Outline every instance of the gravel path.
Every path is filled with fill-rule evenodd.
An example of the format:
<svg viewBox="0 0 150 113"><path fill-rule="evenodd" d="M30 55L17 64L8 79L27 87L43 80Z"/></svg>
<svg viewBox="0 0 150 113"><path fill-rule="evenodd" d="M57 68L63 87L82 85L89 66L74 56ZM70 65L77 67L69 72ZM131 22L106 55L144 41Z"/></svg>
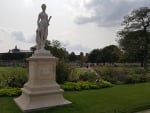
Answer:
<svg viewBox="0 0 150 113"><path fill-rule="evenodd" d="M135 112L138 113L150 113L150 109L147 110L139 112Z"/></svg>

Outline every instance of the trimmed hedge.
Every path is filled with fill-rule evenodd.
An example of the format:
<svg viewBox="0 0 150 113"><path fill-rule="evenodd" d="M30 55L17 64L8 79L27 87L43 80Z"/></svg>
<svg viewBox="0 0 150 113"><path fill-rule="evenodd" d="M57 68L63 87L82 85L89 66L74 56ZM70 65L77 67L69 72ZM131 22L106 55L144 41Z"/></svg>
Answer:
<svg viewBox="0 0 150 113"><path fill-rule="evenodd" d="M85 81L87 82L82 81L76 82L67 82L60 86L65 90L68 91L77 91L84 90L95 89L99 89L103 88L112 87L112 84L110 82L102 80L102 81L96 83L92 82L94 83L89 82Z"/></svg>
<svg viewBox="0 0 150 113"><path fill-rule="evenodd" d="M9 88L1 88L0 91L0 96L17 96L21 94L21 90L18 88L13 88L7 87Z"/></svg>

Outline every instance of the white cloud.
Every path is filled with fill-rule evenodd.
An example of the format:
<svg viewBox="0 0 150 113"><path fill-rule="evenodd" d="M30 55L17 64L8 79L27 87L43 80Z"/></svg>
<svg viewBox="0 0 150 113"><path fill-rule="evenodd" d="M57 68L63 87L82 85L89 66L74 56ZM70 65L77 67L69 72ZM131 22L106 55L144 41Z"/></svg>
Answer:
<svg viewBox="0 0 150 113"><path fill-rule="evenodd" d="M68 50L66 51L72 52L76 52L74 53L79 54L81 52L87 53L91 51L91 49L80 44L71 44L70 42L66 41L62 42L61 41L62 46L66 48Z"/></svg>
<svg viewBox="0 0 150 113"><path fill-rule="evenodd" d="M30 36L25 36L23 32L24 31L21 31L9 28L0 28L0 31L4 33L9 35L9 37L10 37L14 40L25 43L29 43L34 44L35 42L35 34L34 34ZM30 38L27 38L28 37Z"/></svg>
<svg viewBox="0 0 150 113"><path fill-rule="evenodd" d="M16 32L12 32L11 35L13 38L16 38L14 39L22 42L26 42L24 41L26 40L24 35L23 32L19 31L14 31Z"/></svg>

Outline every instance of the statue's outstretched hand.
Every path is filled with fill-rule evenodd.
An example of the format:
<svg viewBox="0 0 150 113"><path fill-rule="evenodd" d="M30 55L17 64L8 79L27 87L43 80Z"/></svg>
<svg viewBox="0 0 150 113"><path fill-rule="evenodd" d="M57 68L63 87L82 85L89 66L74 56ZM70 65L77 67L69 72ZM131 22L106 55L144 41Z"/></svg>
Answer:
<svg viewBox="0 0 150 113"><path fill-rule="evenodd" d="M51 15L49 18L49 21L52 17Z"/></svg>
<svg viewBox="0 0 150 113"><path fill-rule="evenodd" d="M48 21L50 21L52 17L53 16L50 16Z"/></svg>

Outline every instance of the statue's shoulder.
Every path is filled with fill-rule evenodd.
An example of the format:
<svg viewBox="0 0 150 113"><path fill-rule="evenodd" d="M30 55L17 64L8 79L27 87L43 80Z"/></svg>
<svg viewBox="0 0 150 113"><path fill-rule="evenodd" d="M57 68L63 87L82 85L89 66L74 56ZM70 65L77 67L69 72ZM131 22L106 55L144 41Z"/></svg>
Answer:
<svg viewBox="0 0 150 113"><path fill-rule="evenodd" d="M42 12L40 12L39 15L40 17L42 14Z"/></svg>

